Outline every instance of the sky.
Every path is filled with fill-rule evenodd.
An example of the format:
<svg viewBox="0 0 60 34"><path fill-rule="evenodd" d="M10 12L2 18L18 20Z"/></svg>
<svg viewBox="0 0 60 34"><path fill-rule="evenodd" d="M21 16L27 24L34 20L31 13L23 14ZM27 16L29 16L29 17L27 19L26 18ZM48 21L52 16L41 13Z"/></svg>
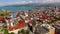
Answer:
<svg viewBox="0 0 60 34"><path fill-rule="evenodd" d="M60 0L0 0L0 6L10 5L19 4L23 4L34 3L55 3L60 2Z"/></svg>

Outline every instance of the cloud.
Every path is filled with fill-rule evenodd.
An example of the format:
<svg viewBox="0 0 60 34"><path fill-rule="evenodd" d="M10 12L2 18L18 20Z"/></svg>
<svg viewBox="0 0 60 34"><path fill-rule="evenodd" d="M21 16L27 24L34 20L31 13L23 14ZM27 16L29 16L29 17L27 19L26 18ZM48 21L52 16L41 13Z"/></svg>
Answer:
<svg viewBox="0 0 60 34"><path fill-rule="evenodd" d="M33 1L29 1L28 3L33 3Z"/></svg>
<svg viewBox="0 0 60 34"><path fill-rule="evenodd" d="M27 1L29 2L25 1L17 1L15 2L0 2L0 6L11 5L20 4L24 4L33 3L33 1Z"/></svg>
<svg viewBox="0 0 60 34"><path fill-rule="evenodd" d="M18 1L20 0L16 1L16 0L12 2L12 0L9 2L0 2L0 6L10 5L19 4L23 4L34 3L55 3L60 2L60 0L22 0Z"/></svg>
<svg viewBox="0 0 60 34"><path fill-rule="evenodd" d="M55 3L60 2L60 0L43 0L40 2L45 3Z"/></svg>

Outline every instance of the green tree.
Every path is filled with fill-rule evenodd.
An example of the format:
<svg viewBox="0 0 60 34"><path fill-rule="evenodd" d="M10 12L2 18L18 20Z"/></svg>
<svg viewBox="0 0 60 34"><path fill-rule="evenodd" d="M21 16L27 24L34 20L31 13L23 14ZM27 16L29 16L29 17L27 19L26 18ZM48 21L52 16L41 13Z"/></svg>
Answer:
<svg viewBox="0 0 60 34"><path fill-rule="evenodd" d="M6 24L6 20L4 18L3 23Z"/></svg>
<svg viewBox="0 0 60 34"><path fill-rule="evenodd" d="M26 34L25 30L23 29L22 28L21 33Z"/></svg>
<svg viewBox="0 0 60 34"><path fill-rule="evenodd" d="M4 14L0 14L0 16L4 16Z"/></svg>
<svg viewBox="0 0 60 34"><path fill-rule="evenodd" d="M18 34L22 33L20 32L22 31L18 31Z"/></svg>
<svg viewBox="0 0 60 34"><path fill-rule="evenodd" d="M6 29L4 29L4 34L8 34L8 30Z"/></svg>
<svg viewBox="0 0 60 34"><path fill-rule="evenodd" d="M12 33L8 33L10 34L14 34L14 32L10 32Z"/></svg>
<svg viewBox="0 0 60 34"><path fill-rule="evenodd" d="M24 29L22 29L21 32L22 34L24 31Z"/></svg>
<svg viewBox="0 0 60 34"><path fill-rule="evenodd" d="M26 34L29 34L29 30L26 30Z"/></svg>

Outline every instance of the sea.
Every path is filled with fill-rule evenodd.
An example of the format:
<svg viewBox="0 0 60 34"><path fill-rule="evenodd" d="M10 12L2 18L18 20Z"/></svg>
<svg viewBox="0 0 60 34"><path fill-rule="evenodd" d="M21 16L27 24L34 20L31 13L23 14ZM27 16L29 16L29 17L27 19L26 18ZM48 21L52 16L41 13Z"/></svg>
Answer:
<svg viewBox="0 0 60 34"><path fill-rule="evenodd" d="M37 10L38 9L43 10L45 8L39 7L40 8L32 7L0 7L0 11L2 11L2 9L6 10L7 11L11 11L12 12L22 10L20 11L32 10Z"/></svg>
<svg viewBox="0 0 60 34"><path fill-rule="evenodd" d="M0 7L0 12L2 12L2 9L6 10L7 12L11 12L22 11L33 10L39 10L37 9L41 10L45 10L44 9L43 7L35 8L37 7ZM16 15L16 13L13 13L13 19Z"/></svg>

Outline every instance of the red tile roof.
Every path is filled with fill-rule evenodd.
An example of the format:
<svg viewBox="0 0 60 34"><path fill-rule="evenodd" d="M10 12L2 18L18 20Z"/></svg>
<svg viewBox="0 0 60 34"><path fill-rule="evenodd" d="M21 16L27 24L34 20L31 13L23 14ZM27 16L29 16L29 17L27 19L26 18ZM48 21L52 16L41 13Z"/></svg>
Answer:
<svg viewBox="0 0 60 34"><path fill-rule="evenodd" d="M11 18L6 18L6 20L11 20Z"/></svg>
<svg viewBox="0 0 60 34"><path fill-rule="evenodd" d="M24 21L23 20L19 20L18 23L20 24L24 24Z"/></svg>
<svg viewBox="0 0 60 34"><path fill-rule="evenodd" d="M0 16L0 21L3 21L4 17L2 16Z"/></svg>
<svg viewBox="0 0 60 34"><path fill-rule="evenodd" d="M26 24L32 24L32 22L30 21Z"/></svg>
<svg viewBox="0 0 60 34"><path fill-rule="evenodd" d="M60 22L57 23L60 24Z"/></svg>

